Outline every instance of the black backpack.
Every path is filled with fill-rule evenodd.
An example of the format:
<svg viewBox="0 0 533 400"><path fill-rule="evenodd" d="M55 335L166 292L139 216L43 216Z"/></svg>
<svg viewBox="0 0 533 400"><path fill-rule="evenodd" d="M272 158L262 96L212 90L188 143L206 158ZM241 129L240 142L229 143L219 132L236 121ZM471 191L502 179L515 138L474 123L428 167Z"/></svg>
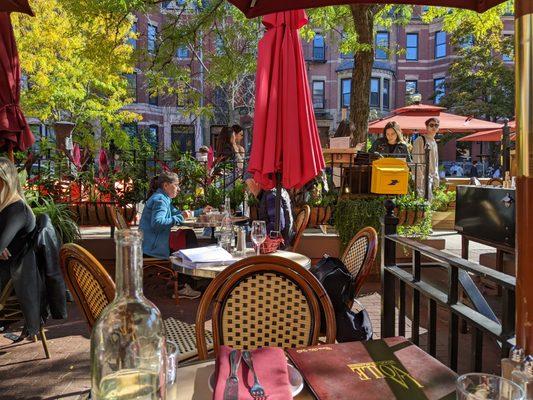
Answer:
<svg viewBox="0 0 533 400"><path fill-rule="evenodd" d="M337 332L336 339L339 342L345 342L371 340L373 332L371 322L367 312L364 308L357 313L352 311L348 306L355 297L355 281L344 264L340 259L333 257L324 257L310 270L320 282L326 291L332 303L335 312ZM321 326L325 327L325 318L322 312Z"/></svg>

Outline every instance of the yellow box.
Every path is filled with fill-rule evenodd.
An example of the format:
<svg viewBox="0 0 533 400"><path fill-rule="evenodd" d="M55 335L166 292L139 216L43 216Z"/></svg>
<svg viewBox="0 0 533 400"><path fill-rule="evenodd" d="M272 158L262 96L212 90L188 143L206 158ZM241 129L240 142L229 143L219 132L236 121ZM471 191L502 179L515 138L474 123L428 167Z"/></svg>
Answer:
<svg viewBox="0 0 533 400"><path fill-rule="evenodd" d="M408 190L409 167L404 159L390 158L382 158L372 162L371 192L379 194L407 194Z"/></svg>

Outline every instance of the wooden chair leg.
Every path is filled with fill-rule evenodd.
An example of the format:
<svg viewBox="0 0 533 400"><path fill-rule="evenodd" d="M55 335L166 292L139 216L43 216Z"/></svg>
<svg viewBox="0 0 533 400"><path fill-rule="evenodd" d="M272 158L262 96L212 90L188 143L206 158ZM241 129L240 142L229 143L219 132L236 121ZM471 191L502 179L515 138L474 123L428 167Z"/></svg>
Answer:
<svg viewBox="0 0 533 400"><path fill-rule="evenodd" d="M49 359L51 358L47 342L47 339L43 328L41 327L40 331L41 339L44 351L47 359Z"/></svg>

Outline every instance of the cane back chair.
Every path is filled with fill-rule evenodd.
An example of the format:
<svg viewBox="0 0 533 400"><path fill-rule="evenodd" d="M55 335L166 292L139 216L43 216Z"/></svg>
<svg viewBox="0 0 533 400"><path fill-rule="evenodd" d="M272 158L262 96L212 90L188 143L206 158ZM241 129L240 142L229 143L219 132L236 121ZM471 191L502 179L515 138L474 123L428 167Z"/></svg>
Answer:
<svg viewBox="0 0 533 400"><path fill-rule="evenodd" d="M176 306L179 302L178 285L178 272L174 270L170 261L153 257L143 257L143 270L156 270L155 276L163 280L172 282L173 286L173 295ZM129 228L122 214L119 209L113 206L108 206L109 212L113 224L115 228L120 230Z"/></svg>
<svg viewBox="0 0 533 400"><path fill-rule="evenodd" d="M302 209L296 217L295 222L295 228L296 234L293 240L291 251L297 252L300 242L304 232L308 225L311 211L310 207L308 205L304 205Z"/></svg>
<svg viewBox="0 0 533 400"><path fill-rule="evenodd" d="M104 308L114 299L116 291L115 283L104 268L89 251L76 244L69 243L62 246L60 253L61 264L69 287L74 294L76 302L83 312L90 330L91 330ZM179 352L179 360L182 361L193 357L197 355L195 332L195 326L170 317L164 320L166 338L178 344ZM213 347L213 338L210 331L205 331L204 343L207 343L208 349Z"/></svg>
<svg viewBox="0 0 533 400"><path fill-rule="evenodd" d="M334 311L330 299L322 286L310 272L293 261L274 256L257 256L247 258L229 266L211 282L201 299L196 318L196 335L199 359L207 358L207 348L203 339L205 335L205 323L210 305L214 303L212 314L215 355L221 345L228 345L240 349L252 349L265 346L273 346L288 348L314 345L318 343L321 317L321 309L325 311L326 328L326 343L335 343L336 327Z"/></svg>
<svg viewBox="0 0 533 400"><path fill-rule="evenodd" d="M351 240L345 250L341 258L341 260L347 268L355 282L355 296L357 296L365 281L370 273L376 257L377 251L378 236L374 228L370 227L367 227L360 230Z"/></svg>

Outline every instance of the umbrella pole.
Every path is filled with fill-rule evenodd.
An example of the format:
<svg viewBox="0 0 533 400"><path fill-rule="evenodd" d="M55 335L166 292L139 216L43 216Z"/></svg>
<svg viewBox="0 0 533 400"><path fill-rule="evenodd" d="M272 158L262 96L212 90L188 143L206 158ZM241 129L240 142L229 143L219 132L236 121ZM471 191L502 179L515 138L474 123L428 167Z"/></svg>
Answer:
<svg viewBox="0 0 533 400"><path fill-rule="evenodd" d="M277 172L276 173L276 189L275 210L276 231L280 232L280 224L281 202L281 173Z"/></svg>
<svg viewBox="0 0 533 400"><path fill-rule="evenodd" d="M14 163L14 154L13 147L10 145L9 144L7 155L9 160Z"/></svg>

